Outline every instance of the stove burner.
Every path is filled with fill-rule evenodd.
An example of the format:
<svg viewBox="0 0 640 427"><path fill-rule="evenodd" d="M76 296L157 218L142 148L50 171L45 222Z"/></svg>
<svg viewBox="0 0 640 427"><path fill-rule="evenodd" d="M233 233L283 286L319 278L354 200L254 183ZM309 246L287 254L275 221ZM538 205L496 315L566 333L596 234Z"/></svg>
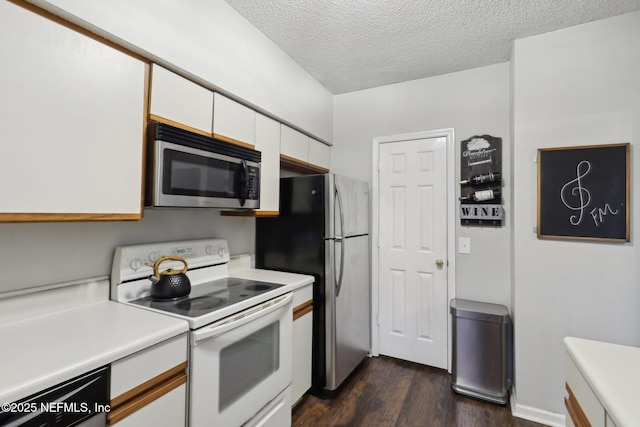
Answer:
<svg viewBox="0 0 640 427"><path fill-rule="evenodd" d="M160 300L148 296L132 300L131 303L189 317L197 317L202 316L224 307L248 300L256 296L283 286L282 284L278 284L247 279L228 277L197 285L192 285L191 293L187 296L176 299Z"/></svg>
<svg viewBox="0 0 640 427"><path fill-rule="evenodd" d="M204 310L211 309L223 306L227 303L228 299L226 298L221 298L213 296L203 296L189 299L184 299L176 303L174 306L182 310Z"/></svg>
<svg viewBox="0 0 640 427"><path fill-rule="evenodd" d="M245 287L246 290L251 291L264 291L273 288L273 286L264 284L252 284L254 285L249 285Z"/></svg>
<svg viewBox="0 0 640 427"><path fill-rule="evenodd" d="M156 296L151 297L149 297L152 301L163 302L175 302L189 298L189 297L188 293L187 295L179 296L180 297L162 298Z"/></svg>

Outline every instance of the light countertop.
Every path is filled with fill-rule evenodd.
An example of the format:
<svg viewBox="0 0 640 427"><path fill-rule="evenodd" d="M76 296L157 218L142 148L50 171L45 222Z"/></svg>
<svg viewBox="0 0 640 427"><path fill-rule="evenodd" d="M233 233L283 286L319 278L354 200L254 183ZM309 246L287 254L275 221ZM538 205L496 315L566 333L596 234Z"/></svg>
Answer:
<svg viewBox="0 0 640 427"><path fill-rule="evenodd" d="M188 331L188 321L108 300L108 283L103 279L99 279L9 298L0 298L0 341L3 345L0 351L0 403L10 403L28 396ZM235 264L230 274L235 277L284 284L288 292L313 283L313 276L249 268L244 260Z"/></svg>
<svg viewBox="0 0 640 427"><path fill-rule="evenodd" d="M311 284L314 280L314 276L300 274L276 271L272 270L256 269L249 268L234 271L230 271L230 275L238 278L276 283L286 285L289 291L294 291L301 287Z"/></svg>
<svg viewBox="0 0 640 427"><path fill-rule="evenodd" d="M10 403L141 350L187 331L189 326L185 321L109 301L102 301L0 326L0 340L2 347L0 354L0 403Z"/></svg>
<svg viewBox="0 0 640 427"><path fill-rule="evenodd" d="M570 337L566 337L564 341L568 354L575 363L617 427L637 426L640 419L640 390L638 386L640 382L640 348Z"/></svg>

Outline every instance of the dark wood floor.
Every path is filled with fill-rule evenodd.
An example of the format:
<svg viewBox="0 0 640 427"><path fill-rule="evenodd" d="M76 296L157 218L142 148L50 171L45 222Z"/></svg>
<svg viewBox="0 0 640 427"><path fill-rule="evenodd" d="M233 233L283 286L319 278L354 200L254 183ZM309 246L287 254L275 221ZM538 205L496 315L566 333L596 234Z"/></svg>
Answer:
<svg viewBox="0 0 640 427"><path fill-rule="evenodd" d="M322 399L309 394L293 409L292 426L323 427L357 427L518 427L539 427L543 425L515 418L511 415L508 405L504 406L495 405L471 398L459 395L451 390L450 376L446 371L383 356L367 359L334 399Z"/></svg>

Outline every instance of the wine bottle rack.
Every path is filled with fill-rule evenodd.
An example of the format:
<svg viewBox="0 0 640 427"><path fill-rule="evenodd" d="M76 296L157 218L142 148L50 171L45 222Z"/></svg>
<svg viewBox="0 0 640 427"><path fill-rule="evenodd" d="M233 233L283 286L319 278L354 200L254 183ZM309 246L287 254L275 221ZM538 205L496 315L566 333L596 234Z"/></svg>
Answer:
<svg viewBox="0 0 640 427"><path fill-rule="evenodd" d="M460 192L459 196L461 225L476 225L501 226L503 218L502 197L502 155L501 138L488 135L475 135L461 142L461 163Z"/></svg>

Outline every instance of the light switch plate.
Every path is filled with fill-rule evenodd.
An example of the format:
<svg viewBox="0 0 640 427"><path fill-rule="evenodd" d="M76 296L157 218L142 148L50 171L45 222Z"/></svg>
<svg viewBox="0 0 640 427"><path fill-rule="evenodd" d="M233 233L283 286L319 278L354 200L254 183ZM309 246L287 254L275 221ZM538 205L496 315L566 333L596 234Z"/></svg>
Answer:
<svg viewBox="0 0 640 427"><path fill-rule="evenodd" d="M458 252L461 254L470 254L471 252L471 239L467 237L460 237L459 239L459 243Z"/></svg>

